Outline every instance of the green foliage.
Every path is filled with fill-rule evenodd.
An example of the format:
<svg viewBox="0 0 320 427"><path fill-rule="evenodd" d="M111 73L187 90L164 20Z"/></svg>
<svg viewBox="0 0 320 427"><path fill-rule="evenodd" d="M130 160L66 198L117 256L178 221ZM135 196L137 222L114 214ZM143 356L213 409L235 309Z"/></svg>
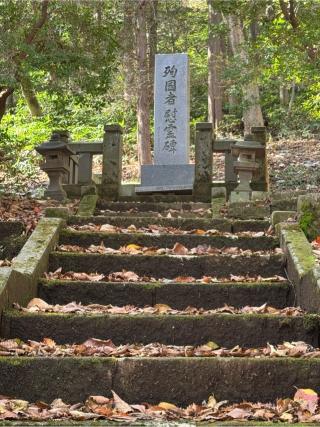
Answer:
<svg viewBox="0 0 320 427"><path fill-rule="evenodd" d="M123 72L123 10L124 0L108 0L93 2L82 0L50 0L48 4L48 16L45 23L37 33L33 43L28 43L27 39L41 15L41 3L30 0L0 0L0 87L9 86L15 89L13 102L0 123L0 149L5 162L1 162L1 168L13 174L23 173L32 175L33 166L38 160L33 151L35 146L48 139L53 129L60 128L69 130L73 140L96 140L102 138L104 123L120 123L124 128L124 159L127 163L136 158L136 141L137 127L135 106L126 104L123 98L124 83ZM197 122L207 120L207 42L209 31L220 35L223 45L225 60L223 68L224 104L225 116L220 126L220 132L239 134L242 115L241 84L253 78L259 83L262 109L273 135L277 137L311 137L315 134L320 134L320 46L320 0L295 0L295 10L298 28L294 29L281 10L279 0L213 0L214 8L222 12L224 18L220 24L208 28L207 2L203 0L164 0L158 2L157 35L157 52L187 52L190 58L191 72L191 127ZM238 15L243 22L249 59L246 63L238 56L230 55L229 30L225 19L228 14ZM20 88L20 75L28 76L43 112L42 117L31 117L25 98ZM289 99L281 105L279 97L279 86L285 86L288 90ZM237 101L235 105L229 105L229 95L233 95ZM252 31L253 24L257 26L257 33L253 38Z"/></svg>

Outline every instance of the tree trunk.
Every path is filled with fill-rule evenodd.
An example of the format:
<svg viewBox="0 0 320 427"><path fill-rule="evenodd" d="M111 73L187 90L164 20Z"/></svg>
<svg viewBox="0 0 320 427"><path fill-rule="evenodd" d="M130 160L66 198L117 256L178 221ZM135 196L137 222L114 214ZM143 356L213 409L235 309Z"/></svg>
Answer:
<svg viewBox="0 0 320 427"><path fill-rule="evenodd" d="M295 82L292 82L291 90L291 94L289 103L288 108L288 115L290 114L293 107L294 102L296 93L296 87Z"/></svg>
<svg viewBox="0 0 320 427"><path fill-rule="evenodd" d="M155 64L155 55L157 51L157 27L158 21L157 23L158 15L158 0L149 0L148 36L148 40L149 50L148 54L149 60L148 62L149 66L149 87L150 105L152 105L153 99L154 76Z"/></svg>
<svg viewBox="0 0 320 427"><path fill-rule="evenodd" d="M287 86L282 84L281 84L279 88L280 105L284 107L288 105L289 101L289 91Z"/></svg>
<svg viewBox="0 0 320 427"><path fill-rule="evenodd" d="M213 10L213 0L208 0L208 22L209 26L208 49L208 121L214 125L212 126L216 129L223 116L222 106L223 92L221 81L221 71L223 63L221 44L221 39L220 35L214 33L212 27L221 23L222 20L221 13Z"/></svg>
<svg viewBox="0 0 320 427"><path fill-rule="evenodd" d="M148 4L146 0L138 0L136 3L136 31L137 66L137 78L138 82L137 89L138 90L137 99L138 143L138 153L140 164L148 164L152 163L150 138L150 103L148 69L148 59L147 55L148 49L147 37L146 28L147 30L146 21L147 11L146 9Z"/></svg>
<svg viewBox="0 0 320 427"><path fill-rule="evenodd" d="M250 132L252 126L263 126L264 122L260 102L260 96L258 84L254 79L252 79L242 85L243 101L243 112L244 130L245 134ZM244 44L245 41L244 34L240 18L234 15L228 15L228 22L230 33L230 38L232 50L235 57L239 57L244 66L248 66L249 59Z"/></svg>
<svg viewBox="0 0 320 427"><path fill-rule="evenodd" d="M134 31L134 3L130 0L124 0L123 7L124 7L123 34L123 61L124 83L124 99L126 102L128 109L133 105L136 93L135 74L135 54Z"/></svg>
<svg viewBox="0 0 320 427"><path fill-rule="evenodd" d="M32 116L37 117L43 116L42 115L42 109L40 104L38 100L31 80L29 76L19 71L17 74L17 78L21 86L23 95L27 103L30 112Z"/></svg>
<svg viewBox="0 0 320 427"><path fill-rule="evenodd" d="M0 123L6 111L6 104L8 97L12 94L14 90L13 88L5 87L0 87Z"/></svg>

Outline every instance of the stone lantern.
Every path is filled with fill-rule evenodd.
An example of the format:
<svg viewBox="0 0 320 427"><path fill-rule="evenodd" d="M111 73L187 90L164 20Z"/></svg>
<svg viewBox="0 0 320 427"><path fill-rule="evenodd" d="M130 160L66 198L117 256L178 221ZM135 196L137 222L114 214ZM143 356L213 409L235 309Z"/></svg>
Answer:
<svg viewBox="0 0 320 427"><path fill-rule="evenodd" d="M76 154L75 153L68 144L70 140L68 131L62 131L53 131L50 140L35 148L37 152L44 156L44 160L41 165L41 169L47 173L49 178L49 185L45 193L45 197L49 197L58 200L66 199L67 195L62 186L64 179L64 177L70 173L70 157Z"/></svg>
<svg viewBox="0 0 320 427"><path fill-rule="evenodd" d="M261 166L257 159L264 155L265 147L258 141L254 141L251 136L247 135L245 140L236 142L232 147L232 155L238 159L234 163L234 169L238 176L240 182L233 192L231 194L231 202L240 201L246 201L251 200L252 192L250 184L254 176L258 174Z"/></svg>

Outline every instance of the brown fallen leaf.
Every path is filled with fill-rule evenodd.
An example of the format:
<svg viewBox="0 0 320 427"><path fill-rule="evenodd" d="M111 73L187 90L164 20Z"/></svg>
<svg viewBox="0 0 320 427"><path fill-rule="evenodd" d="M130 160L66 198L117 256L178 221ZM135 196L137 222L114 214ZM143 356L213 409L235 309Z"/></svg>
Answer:
<svg viewBox="0 0 320 427"><path fill-rule="evenodd" d="M173 246L172 253L173 253L177 255L184 255L188 254L189 250L186 247L179 243L175 243L174 248Z"/></svg>
<svg viewBox="0 0 320 427"><path fill-rule="evenodd" d="M128 404L123 400L112 390L112 393L114 401L114 406L115 408L118 412L126 414L133 411L130 405Z"/></svg>
<svg viewBox="0 0 320 427"><path fill-rule="evenodd" d="M28 309L31 311L34 309L46 310L47 309L51 306L43 300L39 298L34 298L28 303L27 308Z"/></svg>

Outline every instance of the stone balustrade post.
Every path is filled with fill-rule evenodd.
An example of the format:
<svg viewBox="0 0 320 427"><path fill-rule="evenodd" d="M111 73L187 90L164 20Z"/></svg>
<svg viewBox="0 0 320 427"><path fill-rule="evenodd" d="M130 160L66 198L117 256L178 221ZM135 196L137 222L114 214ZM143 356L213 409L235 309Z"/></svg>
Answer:
<svg viewBox="0 0 320 427"><path fill-rule="evenodd" d="M119 196L122 174L122 129L120 125L114 124L116 125L105 125L104 129L103 148L103 163L102 174L101 193L102 197L111 200L117 200Z"/></svg>
<svg viewBox="0 0 320 427"><path fill-rule="evenodd" d="M195 148L195 176L193 192L195 201L211 202L212 173L213 161L213 132L211 123L196 123Z"/></svg>
<svg viewBox="0 0 320 427"><path fill-rule="evenodd" d="M258 126L256 127L251 127L251 132L254 140L260 142L265 148L263 157L256 160L260 163L260 169L258 174L253 178L252 182L259 186L259 191L268 191L269 182L267 164L266 150L267 136L266 126Z"/></svg>
<svg viewBox="0 0 320 427"><path fill-rule="evenodd" d="M81 185L88 185L92 184L92 165L93 157L92 153L81 153L80 152L78 161L79 165L78 174L78 183Z"/></svg>

